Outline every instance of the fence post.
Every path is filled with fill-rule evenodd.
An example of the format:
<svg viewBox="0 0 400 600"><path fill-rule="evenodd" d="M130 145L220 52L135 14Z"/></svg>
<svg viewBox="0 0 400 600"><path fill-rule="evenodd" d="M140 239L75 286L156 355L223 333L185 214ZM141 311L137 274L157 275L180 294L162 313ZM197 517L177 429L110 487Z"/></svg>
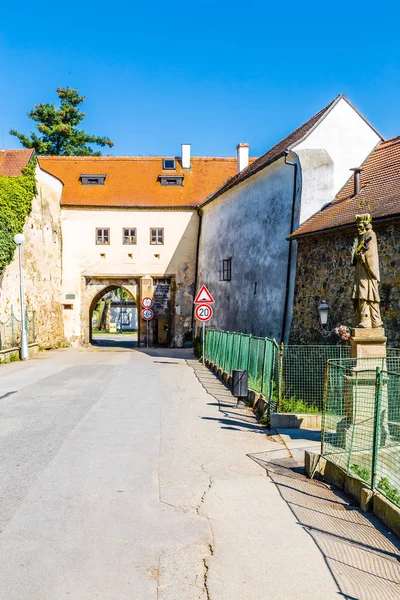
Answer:
<svg viewBox="0 0 400 600"><path fill-rule="evenodd" d="M281 342L278 352L278 401L277 412L279 412L281 404L282 397L283 375L283 364L284 348L284 344L285 343Z"/></svg>
<svg viewBox="0 0 400 600"><path fill-rule="evenodd" d="M242 337L242 333L239 333L239 339L238 356L237 365L237 369L240 369L241 365L241 355Z"/></svg>
<svg viewBox="0 0 400 600"><path fill-rule="evenodd" d="M376 367L375 397L374 418L373 440L372 457L372 462L371 469L372 473L371 478L371 487L372 491L375 487L376 479L376 471L378 455L379 444L380 438L380 429L382 397L382 372L380 367Z"/></svg>
<svg viewBox="0 0 400 600"><path fill-rule="evenodd" d="M11 305L11 339L12 347L15 347L15 333L14 316L13 305Z"/></svg>
<svg viewBox="0 0 400 600"><path fill-rule="evenodd" d="M251 349L251 344L252 334L249 334L249 342L248 349L247 366L247 372L249 372L250 355Z"/></svg>
<svg viewBox="0 0 400 600"><path fill-rule="evenodd" d="M267 338L264 338L264 351L262 367L262 371L261 388L261 393L263 396L264 392L265 376L266 358L268 343L268 342Z"/></svg>
<svg viewBox="0 0 400 600"><path fill-rule="evenodd" d="M324 440L325 420L326 412L326 408L328 392L328 382L329 364L329 360L325 363L324 372L324 386L323 397L322 416L321 439L321 455L323 454Z"/></svg>

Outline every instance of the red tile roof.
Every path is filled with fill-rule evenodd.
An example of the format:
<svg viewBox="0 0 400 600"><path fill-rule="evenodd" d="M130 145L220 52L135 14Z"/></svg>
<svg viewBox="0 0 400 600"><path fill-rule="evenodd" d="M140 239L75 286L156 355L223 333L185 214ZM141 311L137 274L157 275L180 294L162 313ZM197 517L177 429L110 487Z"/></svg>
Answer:
<svg viewBox="0 0 400 600"><path fill-rule="evenodd" d="M206 204L266 167L285 155L286 152L294 145L302 140L318 123L331 108L344 96L342 94L338 96L324 108L306 122L275 145L263 155L251 163L247 168L236 174L210 196L203 204Z"/></svg>
<svg viewBox="0 0 400 600"><path fill-rule="evenodd" d="M163 157L61 157L39 156L38 160L41 168L60 179L64 185L62 195L62 206L157 207L171 208L195 207L237 171L237 158L224 158L192 157L190 170L183 170L179 159L176 159L176 170L163 171L162 166ZM106 174L105 184L101 186L81 185L80 174ZM183 175L183 186L162 186L159 179L160 175L168 176Z"/></svg>
<svg viewBox="0 0 400 600"><path fill-rule="evenodd" d="M333 202L314 215L300 226L290 237L296 238L303 236L318 235L338 227L345 229L354 226L356 214L369 212L375 221L393 217L400 218L400 136L381 143L362 165L361 178L361 191L357 196L353 196L354 183L352 175Z"/></svg>
<svg viewBox="0 0 400 600"><path fill-rule="evenodd" d="M0 175L7 176L16 176L20 175L23 168L28 164L32 157L34 150L32 149L19 149L17 150L0 150Z"/></svg>

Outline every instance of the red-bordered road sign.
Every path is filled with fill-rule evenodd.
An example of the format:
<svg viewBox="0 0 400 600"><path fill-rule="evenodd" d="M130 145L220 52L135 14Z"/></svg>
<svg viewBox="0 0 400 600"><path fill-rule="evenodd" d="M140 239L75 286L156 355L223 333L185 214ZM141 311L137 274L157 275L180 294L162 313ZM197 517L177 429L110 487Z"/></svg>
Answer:
<svg viewBox="0 0 400 600"><path fill-rule="evenodd" d="M195 311L195 316L197 320L204 322L208 321L212 317L213 313L213 311L212 307L208 304L203 303L205 304L200 304L196 306Z"/></svg>
<svg viewBox="0 0 400 600"><path fill-rule="evenodd" d="M154 318L154 314L153 310L149 308L146 308L141 311L141 315L144 320L148 321L153 319Z"/></svg>
<svg viewBox="0 0 400 600"><path fill-rule="evenodd" d="M202 285L202 286L196 297L194 301L194 304L198 304L207 303L211 304L215 302L211 294L205 285Z"/></svg>
<svg viewBox="0 0 400 600"><path fill-rule="evenodd" d="M153 298L148 297L144 297L142 300L142 306L144 309L148 309L152 307L154 302Z"/></svg>

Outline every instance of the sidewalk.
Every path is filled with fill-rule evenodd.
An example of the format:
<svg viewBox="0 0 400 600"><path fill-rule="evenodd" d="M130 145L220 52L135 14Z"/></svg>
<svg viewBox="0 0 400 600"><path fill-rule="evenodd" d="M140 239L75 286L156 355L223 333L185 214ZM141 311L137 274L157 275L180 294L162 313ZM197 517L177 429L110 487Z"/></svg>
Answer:
<svg viewBox="0 0 400 600"><path fill-rule="evenodd" d="M260 428L251 410L247 407L235 408L236 401L222 383L205 367L194 361L190 361L196 375L207 392L213 396L218 404L220 427L234 434L237 442L238 432L251 431L255 439L263 436L264 450L256 452L247 449L247 457L262 467L263 471L239 477L211 476L212 483L203 503L202 513L207 515L216 541L212 556L207 561L208 570L207 583L211 599L234 598L242 600L280 597L285 600L304 599L313 600L343 597L353 600L394 600L400 597L400 542L376 517L364 514L340 492L321 482L309 480L302 474L305 450L319 445L319 433L298 430L279 430L267 436L267 430ZM206 465L204 469L212 471L212 465ZM246 445L250 441L246 434Z"/></svg>

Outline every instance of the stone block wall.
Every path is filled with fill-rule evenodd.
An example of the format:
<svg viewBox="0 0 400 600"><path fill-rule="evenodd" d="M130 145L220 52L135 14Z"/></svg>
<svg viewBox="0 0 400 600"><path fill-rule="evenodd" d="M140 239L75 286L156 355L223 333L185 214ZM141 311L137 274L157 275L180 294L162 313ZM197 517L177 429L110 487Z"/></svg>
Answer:
<svg viewBox="0 0 400 600"><path fill-rule="evenodd" d="M317 308L322 300L326 300L330 307L329 330L338 324L353 325L353 310L351 297L353 282L354 270L350 262L351 249L355 233L339 233L303 239L298 240L298 251L295 292L290 339L291 344L322 344L323 340L320 330ZM374 226L377 235L380 260L381 283L380 288L382 317L389 345L400 347L400 230L399 223L394 223L388 226ZM333 335L329 338L328 343L340 343L339 337Z"/></svg>

